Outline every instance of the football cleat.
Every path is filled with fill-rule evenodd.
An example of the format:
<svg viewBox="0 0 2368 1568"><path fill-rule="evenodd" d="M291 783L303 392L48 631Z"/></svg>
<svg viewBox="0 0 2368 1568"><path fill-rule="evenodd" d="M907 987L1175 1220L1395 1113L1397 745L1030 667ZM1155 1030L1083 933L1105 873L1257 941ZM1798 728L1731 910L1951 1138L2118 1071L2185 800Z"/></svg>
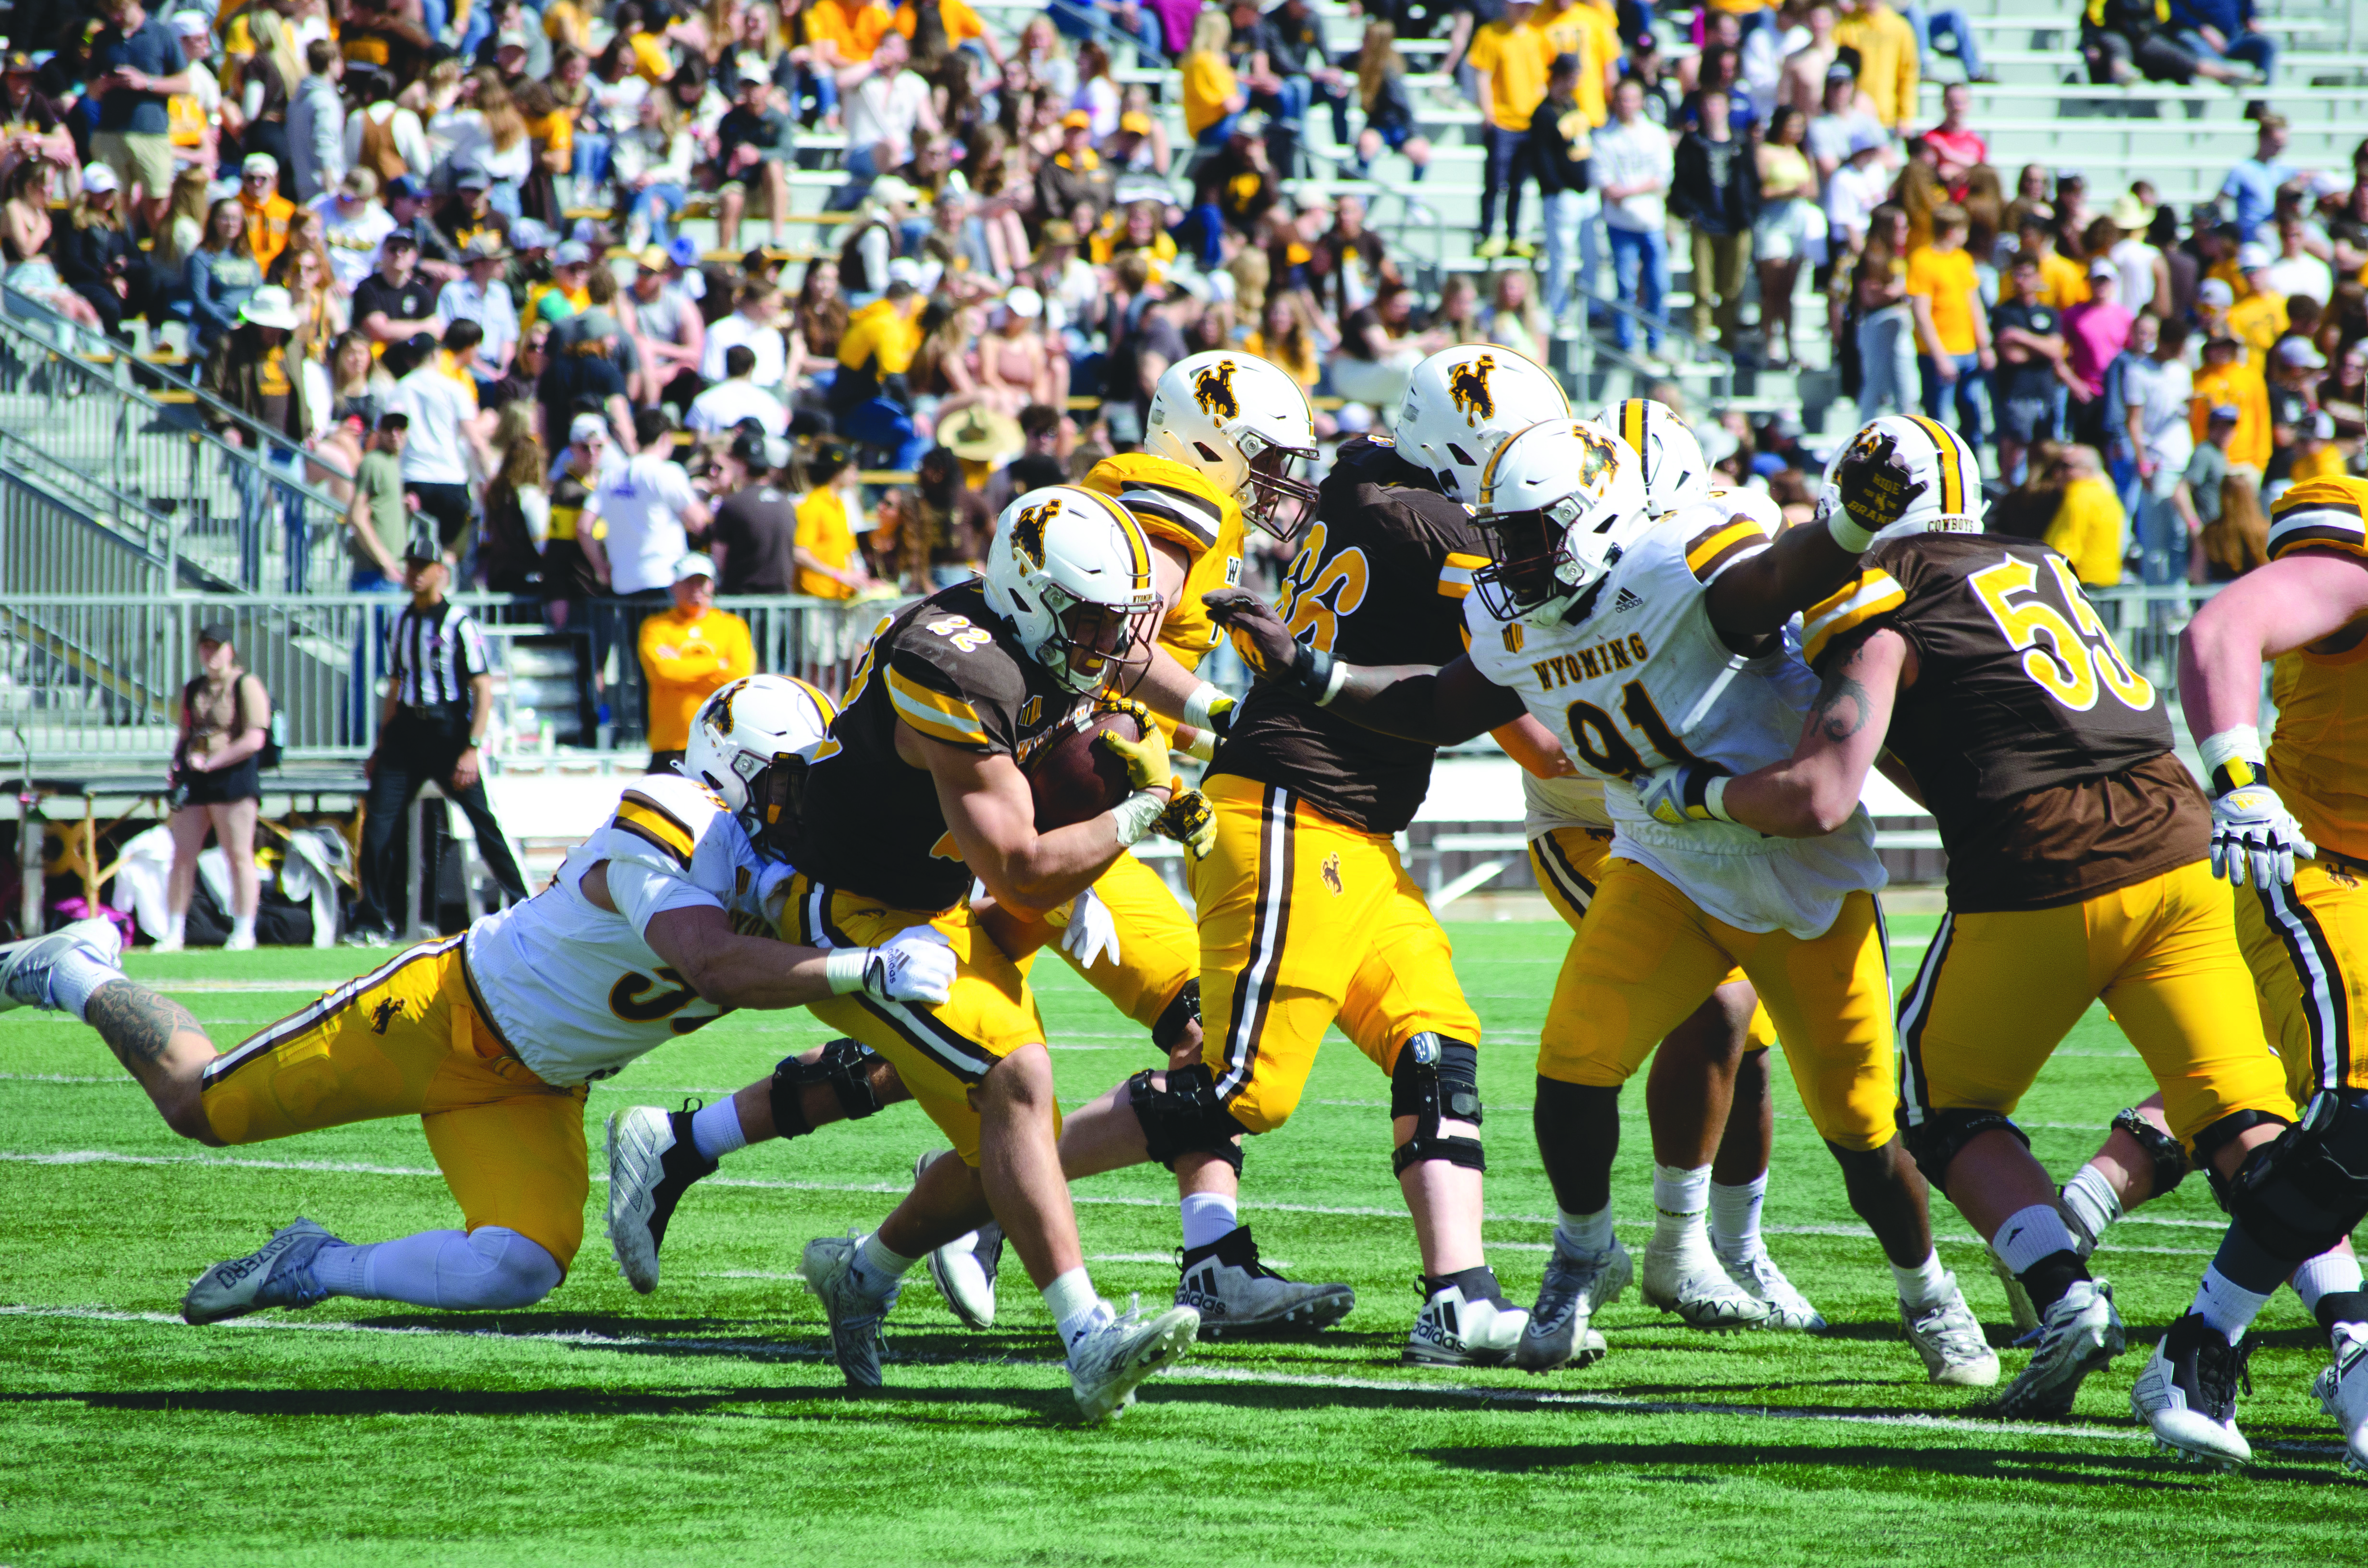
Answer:
<svg viewBox="0 0 2368 1568"><path fill-rule="evenodd" d="M2004 1290L2011 1321L2018 1337L2031 1334L2039 1327L2039 1315L2027 1290L2002 1257L1992 1250L1987 1255L1991 1269Z"/></svg>
<svg viewBox="0 0 2368 1568"><path fill-rule="evenodd" d="M1439 1283L1418 1278L1418 1288L1427 1291L1425 1303L1412 1327L1402 1357L1406 1362L1438 1365L1492 1366L1504 1364L1520 1342L1530 1313L1506 1301L1500 1293L1467 1296L1461 1283Z"/></svg>
<svg viewBox="0 0 2368 1568"><path fill-rule="evenodd" d="M2345 1468L2368 1473L2368 1341L2347 1332L2338 1335L2333 1363L2317 1376L2312 1391L2328 1415L2336 1421L2345 1438Z"/></svg>
<svg viewBox="0 0 2368 1568"><path fill-rule="evenodd" d="M1129 1311L1087 1331L1069 1348L1067 1358L1073 1395L1083 1417L1090 1425L1118 1414L1133 1402L1135 1387L1161 1368L1189 1351L1200 1325L1199 1315L1189 1306L1173 1306L1151 1318L1143 1317L1138 1298L1131 1300Z"/></svg>
<svg viewBox="0 0 2368 1568"><path fill-rule="evenodd" d="M1927 1367L1929 1381L1937 1386L1989 1387L1996 1383L1999 1369L1996 1355L1987 1345L1979 1323L1967 1305L1954 1278L1950 1275L1948 1300L1920 1315L1913 1313L1904 1300L1899 1302L1900 1318L1910 1340Z"/></svg>
<svg viewBox="0 0 2368 1568"><path fill-rule="evenodd" d="M1750 1294L1729 1275L1710 1244L1706 1233L1697 1224L1677 1240L1665 1240L1658 1228L1645 1253L1639 1287L1645 1302L1665 1312L1676 1312L1690 1326L1717 1331L1762 1326L1770 1315L1770 1304Z"/></svg>
<svg viewBox="0 0 2368 1568"><path fill-rule="evenodd" d="M2015 1343L2035 1342L2032 1361L1998 1400L1998 1413L2017 1417L2060 1416L2070 1413L2079 1386L2087 1375L2104 1367L2125 1347L2125 1331L2112 1302L2111 1286L2103 1280L2077 1280L2066 1294L2041 1314L2040 1327Z"/></svg>
<svg viewBox="0 0 2368 1568"><path fill-rule="evenodd" d="M660 1278L659 1250L673 1212L689 1186L718 1170L718 1163L699 1153L692 1132L690 1110L669 1113L654 1107L633 1107L612 1114L606 1122L609 1182L607 1207L607 1231L620 1271L640 1294L655 1291Z"/></svg>
<svg viewBox="0 0 2368 1568"><path fill-rule="evenodd" d="M1726 1264L1726 1270L1738 1286L1770 1309L1762 1325L1771 1330L1790 1332L1816 1332L1828 1326L1826 1319L1782 1271L1763 1249L1742 1262Z"/></svg>
<svg viewBox="0 0 2368 1568"><path fill-rule="evenodd" d="M120 967L122 936L112 921L102 917L74 922L51 934L0 946L0 1012L28 1006L46 1009L54 1006L50 991L51 976L57 963L69 952L84 949L108 967Z"/></svg>
<svg viewBox="0 0 2368 1568"><path fill-rule="evenodd" d="M315 1279L310 1264L324 1245L344 1244L318 1224L300 1217L253 1253L212 1266L197 1278L185 1295L181 1310L187 1324L203 1324L225 1321L269 1308L305 1309L326 1298L331 1293Z"/></svg>
<svg viewBox="0 0 2368 1568"><path fill-rule="evenodd" d="M1191 1308L1200 1315L1201 1335L1212 1338L1316 1331L1342 1320L1354 1307L1354 1290L1346 1284L1306 1284L1292 1281L1263 1264L1248 1227L1240 1225L1214 1243L1182 1255L1175 1306Z"/></svg>
<svg viewBox="0 0 2368 1568"><path fill-rule="evenodd" d="M1557 1231L1538 1298L1511 1356L1511 1365L1531 1373L1543 1373L1565 1365L1585 1367L1602 1358L1607 1343L1591 1324L1593 1314L1618 1299L1634 1278L1634 1265L1624 1247L1615 1239L1604 1254L1590 1256L1573 1250Z"/></svg>
<svg viewBox="0 0 2368 1568"><path fill-rule="evenodd" d="M2237 1391L2240 1380L2250 1392L2247 1367L2253 1342L2249 1337L2234 1346L2199 1313L2190 1312L2172 1324L2135 1381L2130 1398L2133 1413L2150 1426L2158 1445L2181 1458L2231 1469L2250 1461L2252 1449L2236 1425Z"/></svg>
<svg viewBox="0 0 2368 1568"><path fill-rule="evenodd" d="M966 1327L977 1332L993 1326L996 1309L996 1286L1005 1239L1000 1224L991 1221L928 1254L927 1263L930 1278L954 1315ZM914 1175L916 1182L935 1158L952 1157L950 1150L925 1153L916 1158Z"/></svg>
<svg viewBox="0 0 2368 1568"><path fill-rule="evenodd" d="M876 1388L882 1385L882 1324L898 1297L902 1280L891 1281L883 1295L865 1289L855 1270L860 1238L853 1236L817 1238L805 1244L798 1269L809 1290L822 1301L827 1317L833 1355L849 1388Z"/></svg>

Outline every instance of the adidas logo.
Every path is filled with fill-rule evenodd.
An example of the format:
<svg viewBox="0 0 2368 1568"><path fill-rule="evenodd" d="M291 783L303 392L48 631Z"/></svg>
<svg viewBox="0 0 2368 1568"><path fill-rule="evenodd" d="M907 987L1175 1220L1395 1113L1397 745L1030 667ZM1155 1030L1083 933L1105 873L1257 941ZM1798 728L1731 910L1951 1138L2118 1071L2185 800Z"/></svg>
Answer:
<svg viewBox="0 0 2368 1568"><path fill-rule="evenodd" d="M1644 602L1640 597L1628 588L1623 586L1617 595L1612 608L1612 613L1617 614L1642 608Z"/></svg>

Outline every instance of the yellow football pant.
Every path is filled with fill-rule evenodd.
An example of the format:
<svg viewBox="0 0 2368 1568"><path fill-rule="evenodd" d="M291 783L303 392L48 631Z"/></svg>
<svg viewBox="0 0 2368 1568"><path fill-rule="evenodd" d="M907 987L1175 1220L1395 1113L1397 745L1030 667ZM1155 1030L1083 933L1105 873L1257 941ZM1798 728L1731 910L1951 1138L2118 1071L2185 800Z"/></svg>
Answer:
<svg viewBox="0 0 2368 1568"><path fill-rule="evenodd" d="M1611 863L1611 830L1568 826L1552 829L1531 839L1528 851L1536 882L1551 905L1574 933L1578 932ZM1765 1051L1776 1042L1776 1030L1764 1005L1756 1004L1747 1029L1746 1051ZM1745 982L1747 978L1739 969L1731 971L1721 984Z"/></svg>
<svg viewBox="0 0 2368 1568"><path fill-rule="evenodd" d="M1203 1057L1230 1111L1250 1132L1265 1132L1283 1124L1298 1104L1326 1028L1333 1023L1386 1074L1393 1070L1399 1047L1415 1033L1432 1032L1476 1046L1481 1032L1452 971L1451 945L1399 859L1391 836L1366 833L1328 818L1281 788L1221 775L1202 786L1216 818L1217 843L1194 869L1204 1026Z"/></svg>
<svg viewBox="0 0 2368 1568"><path fill-rule="evenodd" d="M1538 1072L1559 1083L1618 1087L1641 1066L1656 1045L1740 967L1773 1021L1800 1096L1821 1136L1839 1147L1861 1152L1877 1148L1894 1137L1893 1036L1884 935L1878 907L1869 892L1849 894L1832 927L1816 938L1745 931L1711 917L1673 884L1642 864L1613 860L1566 955L1542 1036Z"/></svg>
<svg viewBox="0 0 2368 1568"><path fill-rule="evenodd" d="M2237 929L2247 965L2253 976L2267 1039L2283 1060L2290 1096L2300 1106L2322 1089L2368 1086L2368 891L2361 881L2368 869L2322 852L2318 860L2298 861L2292 887L2233 889Z"/></svg>
<svg viewBox="0 0 2368 1568"><path fill-rule="evenodd" d="M2101 999L2163 1091L2167 1119L2182 1142L2236 1111L2260 1110L2291 1119L2294 1110L2280 1064L2265 1043L2251 977L2238 950L2228 888L2201 861L2079 903L2043 910L1957 914L1946 916L1900 1006L1901 1096L1911 1125L1931 1111L1964 1108L2011 1113L2056 1045L2095 1001Z"/></svg>
<svg viewBox="0 0 2368 1568"><path fill-rule="evenodd" d="M832 948L878 946L909 926L933 925L951 944L959 966L948 1003L938 1006L880 1001L860 991L808 1005L813 1016L889 1059L907 1089L969 1165L979 1164L980 1118L969 1096L996 1062L1024 1046L1043 1041L1045 1034L1032 994L1016 964L976 926L967 902L938 914L890 908L870 899L826 887L802 874L793 877L780 916L782 939L800 945Z"/></svg>
<svg viewBox="0 0 2368 1568"><path fill-rule="evenodd" d="M245 1144L362 1120L416 1114L469 1231L490 1225L511 1229L543 1246L565 1270L581 1244L589 1176L583 1119L586 1087L557 1088L534 1076L504 1042L473 1002L459 936L416 947L260 1032L208 1065L200 1099L212 1131L227 1144Z"/></svg>
<svg viewBox="0 0 2368 1568"><path fill-rule="evenodd" d="M1120 957L1114 961L1105 956L1088 970L1055 940L1051 945L1064 961L1130 1018L1150 1030L1199 968L1200 940L1193 921L1158 874L1130 852L1123 852L1091 889L1110 911L1120 939ZM1066 904L1048 914L1048 922L1064 932L1068 918ZM1020 965L1025 975L1033 955Z"/></svg>

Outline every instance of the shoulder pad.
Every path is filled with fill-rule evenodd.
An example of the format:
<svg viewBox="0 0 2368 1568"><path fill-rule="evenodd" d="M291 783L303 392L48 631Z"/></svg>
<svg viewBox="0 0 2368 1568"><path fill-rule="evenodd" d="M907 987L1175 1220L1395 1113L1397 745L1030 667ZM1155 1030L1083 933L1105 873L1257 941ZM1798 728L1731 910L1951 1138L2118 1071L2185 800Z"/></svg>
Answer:
<svg viewBox="0 0 2368 1568"><path fill-rule="evenodd" d="M1803 612L1802 647L1804 662L1814 667L1825 653L1852 632L1870 628L1904 607L1907 598L1902 584L1880 565L1870 565L1839 589Z"/></svg>
<svg viewBox="0 0 2368 1568"><path fill-rule="evenodd" d="M1083 483L1088 488L1117 498L1149 533L1170 540L1186 549L1194 563L1230 532L1239 535L1239 503L1219 491L1201 472L1177 460L1138 453L1116 455L1097 464Z"/></svg>
<svg viewBox="0 0 2368 1568"><path fill-rule="evenodd" d="M2272 506L2266 550L2270 559L2309 546L2334 548L2368 557L2368 483L2340 476L2308 480L2287 490Z"/></svg>
<svg viewBox="0 0 2368 1568"><path fill-rule="evenodd" d="M723 801L700 784L676 775L651 775L636 781L625 790L609 823L609 855L677 873L687 872L702 841L712 833L718 821L734 825Z"/></svg>
<svg viewBox="0 0 2368 1568"><path fill-rule="evenodd" d="M1011 717L1030 697L1023 670L989 628L959 612L929 605L882 640L881 671L894 714L928 738L961 748L983 752L1007 752L1013 749Z"/></svg>
<svg viewBox="0 0 2368 1568"><path fill-rule="evenodd" d="M1736 562L1769 546L1777 529L1747 508L1730 506L1724 500L1716 504L1706 502L1688 508L1670 520L1683 534L1685 561L1698 581L1706 585Z"/></svg>

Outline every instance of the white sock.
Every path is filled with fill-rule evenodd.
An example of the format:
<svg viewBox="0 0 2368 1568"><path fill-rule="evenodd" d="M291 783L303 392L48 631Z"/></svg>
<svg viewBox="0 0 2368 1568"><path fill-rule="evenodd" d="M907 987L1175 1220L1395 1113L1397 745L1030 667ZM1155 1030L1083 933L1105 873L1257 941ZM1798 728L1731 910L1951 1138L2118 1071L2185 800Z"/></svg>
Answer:
<svg viewBox="0 0 2368 1568"><path fill-rule="evenodd" d="M918 1259L905 1256L886 1246L876 1231L862 1239L857 1249L854 1269L860 1281L875 1294L883 1294L890 1285L908 1272Z"/></svg>
<svg viewBox="0 0 2368 1568"><path fill-rule="evenodd" d="M720 1102L704 1106L692 1116L691 1131L696 1151L704 1157L712 1161L746 1147L747 1141L740 1120L734 1097L727 1097Z"/></svg>
<svg viewBox="0 0 2368 1568"><path fill-rule="evenodd" d="M1050 1314L1054 1318L1064 1347L1073 1348L1081 1337L1108 1319L1110 1309L1099 1297L1085 1267L1081 1266L1062 1275L1042 1289L1041 1294Z"/></svg>
<svg viewBox="0 0 2368 1568"><path fill-rule="evenodd" d="M1952 1278L1933 1252L1919 1266L1904 1267L1895 1263L1890 1265L1901 1301L1913 1312L1929 1312L1946 1303L1953 1286Z"/></svg>
<svg viewBox="0 0 2368 1568"><path fill-rule="evenodd" d="M2267 1295L2255 1293L2235 1283L2220 1272L2215 1264L2206 1268L2191 1310L2202 1315L2210 1325L2223 1334L2232 1346L2237 1343L2269 1299Z"/></svg>
<svg viewBox="0 0 2368 1568"><path fill-rule="evenodd" d="M404 1302L441 1310L490 1310L523 1307L538 1301L558 1285L563 1274L554 1257L537 1243L507 1228L488 1226L469 1233L455 1230L432 1231L382 1243L356 1245L330 1243L316 1253L311 1266L315 1279L336 1295Z"/></svg>
<svg viewBox="0 0 2368 1568"><path fill-rule="evenodd" d="M1186 1195L1180 1202L1184 1247L1190 1252L1212 1244L1239 1226L1236 1197L1213 1191Z"/></svg>
<svg viewBox="0 0 2368 1568"><path fill-rule="evenodd" d="M255 936L255 915L233 917L231 937L232 941L251 941Z"/></svg>
<svg viewBox="0 0 2368 1568"><path fill-rule="evenodd" d="M1710 1231L1714 1247L1724 1261L1740 1264L1756 1256L1761 1249L1760 1223L1768 1179L1765 1171L1746 1185L1729 1186L1713 1182L1709 1188Z"/></svg>
<svg viewBox="0 0 2368 1568"><path fill-rule="evenodd" d="M2319 1300L2327 1294L2354 1292L2363 1290L2363 1274L2357 1257L2350 1253L2330 1250L2305 1260L2291 1276L2291 1284L2305 1309L2316 1315Z"/></svg>
<svg viewBox="0 0 2368 1568"><path fill-rule="evenodd" d="M1992 1238L1991 1245L2011 1272L2020 1275L2042 1260L2059 1252L2076 1250L2074 1239L2062 1212L2052 1203L2033 1204L2009 1216Z"/></svg>
<svg viewBox="0 0 2368 1568"><path fill-rule="evenodd" d="M169 915L166 939L176 943L185 941L187 915L185 912Z"/></svg>
<svg viewBox="0 0 2368 1568"><path fill-rule="evenodd" d="M1609 1204L1593 1213L1578 1214L1558 1209L1556 1233L1570 1251L1585 1256L1599 1257L1609 1252L1614 1239L1612 1212Z"/></svg>
<svg viewBox="0 0 2368 1568"><path fill-rule="evenodd" d="M2095 1165L2085 1165L2059 1189L2058 1201L2085 1236L2075 1238L2084 1242L2087 1249L2092 1250L2108 1227L2125 1214L2119 1197L2102 1173Z"/></svg>
<svg viewBox="0 0 2368 1568"><path fill-rule="evenodd" d="M84 1020L87 1000L95 991L105 984L126 978L120 969L103 962L86 949L73 949L52 965L50 973L50 1006Z"/></svg>
<svg viewBox="0 0 2368 1568"><path fill-rule="evenodd" d="M1656 1210L1654 1241L1657 1245L1683 1241L1690 1233L1700 1233L1708 1203L1711 1166L1690 1168L1655 1165L1652 1197Z"/></svg>

